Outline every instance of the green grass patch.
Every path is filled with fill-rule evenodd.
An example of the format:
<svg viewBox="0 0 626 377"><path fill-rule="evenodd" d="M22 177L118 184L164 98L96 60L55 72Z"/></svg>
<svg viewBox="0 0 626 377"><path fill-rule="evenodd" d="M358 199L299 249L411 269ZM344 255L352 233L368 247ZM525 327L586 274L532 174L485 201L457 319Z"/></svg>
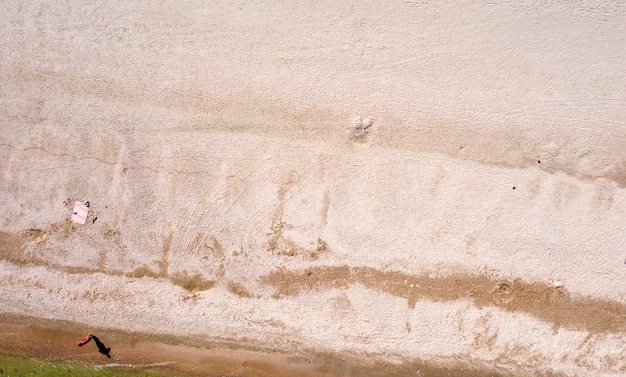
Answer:
<svg viewBox="0 0 626 377"><path fill-rule="evenodd" d="M174 375L151 370L131 367L103 366L88 365L71 362L59 362L45 361L22 357L5 355L0 354L0 377L67 377L71 376L76 377L171 377Z"/></svg>

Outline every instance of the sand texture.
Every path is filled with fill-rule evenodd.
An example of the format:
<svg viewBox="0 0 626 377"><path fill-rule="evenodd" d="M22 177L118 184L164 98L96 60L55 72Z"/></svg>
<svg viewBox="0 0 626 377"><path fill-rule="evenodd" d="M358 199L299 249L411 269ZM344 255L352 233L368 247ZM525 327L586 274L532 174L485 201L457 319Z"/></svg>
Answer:
<svg viewBox="0 0 626 377"><path fill-rule="evenodd" d="M280 375L270 367L252 367L274 353L296 357L301 375L385 375L385 370L406 376L476 366L476 375L621 377L626 374L626 8L621 2L337 1L5 1L0 2L0 185L0 314L6 318L0 346L10 348L11 327L51 321L58 329L97 329L100 335L115 334L114 358L139 358L121 334L139 334L157 348L175 338L184 347L224 348L231 356L213 354L195 360L223 357L233 376L248 362L248 375ZM90 202L85 225L71 221L75 202ZM256 352L255 356L233 356L237 352ZM169 362L159 355L150 362Z"/></svg>

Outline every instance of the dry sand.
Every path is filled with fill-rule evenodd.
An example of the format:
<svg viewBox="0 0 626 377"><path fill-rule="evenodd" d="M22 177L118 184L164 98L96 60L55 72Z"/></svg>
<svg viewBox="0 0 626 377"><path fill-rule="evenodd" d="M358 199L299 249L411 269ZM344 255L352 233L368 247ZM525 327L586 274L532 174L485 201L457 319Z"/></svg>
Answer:
<svg viewBox="0 0 626 377"><path fill-rule="evenodd" d="M363 375L365 370L383 374L454 373L473 364L478 375L622 376L626 371L626 13L621 2L493 2L415 1L229 2L26 2L2 1L0 80L0 308L4 321L3 339L27 325L19 352L26 352L41 337L73 342L80 329L93 329L112 340L120 363L136 363L141 354L122 340L130 334L147 338L143 351L194 359L194 369L213 357L223 357L231 373L266 359L273 365L248 372L278 375L275 365L308 373ZM69 221L74 201L90 201L90 213L84 226ZM309 359L320 354L313 367L285 362L290 357ZM201 343L215 353L194 354ZM174 340L183 348L160 351ZM74 360L72 345L61 357ZM37 320L55 324L50 331ZM169 361L157 355L150 362Z"/></svg>

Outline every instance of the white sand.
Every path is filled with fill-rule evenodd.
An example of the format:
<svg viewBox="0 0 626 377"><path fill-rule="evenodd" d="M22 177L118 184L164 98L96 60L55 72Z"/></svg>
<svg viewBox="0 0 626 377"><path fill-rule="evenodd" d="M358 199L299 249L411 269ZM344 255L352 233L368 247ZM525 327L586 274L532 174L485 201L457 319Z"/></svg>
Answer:
<svg viewBox="0 0 626 377"><path fill-rule="evenodd" d="M370 352L380 359L475 360L521 373L561 372L568 375L621 376L626 372L626 84L626 12L621 2L577 4L567 1L518 3L374 1L272 2L70 2L8 1L1 2L0 59L0 224L3 252L0 264L0 311L125 330L238 341L290 350L306 347L330 351ZM343 265L423 277L483 275L494 281L486 296L517 280L542 285L545 296L524 296L524 306L481 305L469 294L451 300L430 289L413 303L398 294L354 280L344 284L332 279L277 298L278 285L264 283L263 277L276 270L306 273L306 268ZM599 315L595 324L573 318L561 320L552 300L567 291L574 303L592 300L610 316ZM84 226L70 223L69 216L75 200L89 200L91 213ZM216 285L203 291L184 290L179 280L196 274ZM585 308L570 314L582 318Z"/></svg>

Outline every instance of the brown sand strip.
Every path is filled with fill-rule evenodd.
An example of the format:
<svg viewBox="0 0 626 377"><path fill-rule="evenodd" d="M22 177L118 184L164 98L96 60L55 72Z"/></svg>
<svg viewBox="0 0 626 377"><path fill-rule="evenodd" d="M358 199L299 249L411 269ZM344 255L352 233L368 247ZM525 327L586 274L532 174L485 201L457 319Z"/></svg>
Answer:
<svg viewBox="0 0 626 377"><path fill-rule="evenodd" d="M364 377L403 376L442 377L447 376L482 377L506 377L519 376L500 368L485 365L468 360L431 361L413 360L398 364L382 361L371 355L341 354L308 350L300 351L289 354L273 351L269 348L243 344L219 343L148 334L128 333L116 330L88 328L82 325L64 321L0 314L0 353L18 355L56 361L70 361L96 365L116 364L142 366L157 365L150 367L179 376L203 376L207 377L228 376L253 377L319 377L352 376ZM108 359L99 353L92 343L79 348L75 342L90 332L96 333L111 351L112 358ZM535 377L545 376L540 373L528 372ZM563 377L552 373L551 377Z"/></svg>
<svg viewBox="0 0 626 377"><path fill-rule="evenodd" d="M181 343L179 338L132 333L103 329L95 329L64 321L48 320L0 314L0 353L17 355L55 361L69 361L104 366L108 365L143 366L185 376L294 376L317 377L325 375L300 362L290 361L286 355L275 353L264 353L243 348L235 349L227 345L207 344L192 346ZM92 331L111 349L111 360L99 353L96 345L91 342L79 348L75 342Z"/></svg>
<svg viewBox="0 0 626 377"><path fill-rule="evenodd" d="M556 327L589 331L593 333L609 332L616 333L626 331L626 305L613 301L572 295L564 287L557 287L539 282L526 282L519 279L510 280L494 278L486 275L475 275L464 273L458 273L445 276L423 275L412 275L400 272L379 270L370 267L323 266L297 270L278 269L261 278L262 282L276 288L275 297L295 295L302 291L347 287L354 284L360 284L372 290L379 290L398 297L406 298L410 307L414 307L417 300L449 301L468 299L474 302L478 307L489 306L498 307L508 311L527 313L543 321L550 322Z"/></svg>
<svg viewBox="0 0 626 377"><path fill-rule="evenodd" d="M208 290L214 287L216 281L204 279L200 274L189 274L185 272L176 273L171 275L164 271L155 272L144 266L127 273L117 270L109 270L105 271L101 268L87 268L79 266L65 266L52 263L38 256L27 248L28 243L36 242L38 238L44 240L46 231L39 229L29 229L16 234L0 231L0 259L19 266L30 265L43 266L70 274L92 274L98 272L110 275L122 276L123 275L136 278L146 277L159 278L168 278L173 283L192 293ZM67 232L73 229L76 225L68 222L62 225Z"/></svg>

